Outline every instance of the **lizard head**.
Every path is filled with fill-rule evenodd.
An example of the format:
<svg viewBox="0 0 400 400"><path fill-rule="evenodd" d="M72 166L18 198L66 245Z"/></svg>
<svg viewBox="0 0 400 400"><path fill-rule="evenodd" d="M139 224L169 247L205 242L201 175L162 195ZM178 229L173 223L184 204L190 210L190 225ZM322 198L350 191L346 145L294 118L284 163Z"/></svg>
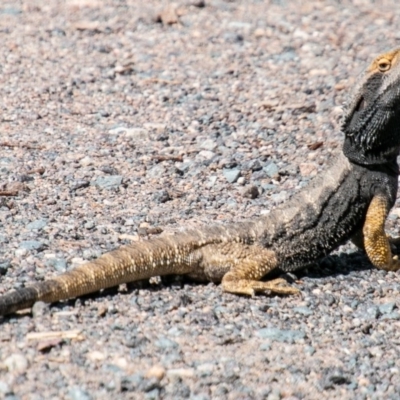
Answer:
<svg viewBox="0 0 400 400"><path fill-rule="evenodd" d="M354 162L362 164L385 164L395 160L400 151L400 48L395 50L379 55L359 78L358 83L355 87L347 104L346 111L342 123L342 129L345 135L345 140L343 150L346 156Z"/></svg>

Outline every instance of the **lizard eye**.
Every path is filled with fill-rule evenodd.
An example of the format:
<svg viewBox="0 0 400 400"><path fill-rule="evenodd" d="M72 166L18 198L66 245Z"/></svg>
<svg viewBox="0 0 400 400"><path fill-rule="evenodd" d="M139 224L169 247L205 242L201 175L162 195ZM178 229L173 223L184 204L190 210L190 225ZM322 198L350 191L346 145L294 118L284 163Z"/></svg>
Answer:
<svg viewBox="0 0 400 400"><path fill-rule="evenodd" d="M391 67L391 62L384 58L378 62L378 68L380 72L387 72Z"/></svg>

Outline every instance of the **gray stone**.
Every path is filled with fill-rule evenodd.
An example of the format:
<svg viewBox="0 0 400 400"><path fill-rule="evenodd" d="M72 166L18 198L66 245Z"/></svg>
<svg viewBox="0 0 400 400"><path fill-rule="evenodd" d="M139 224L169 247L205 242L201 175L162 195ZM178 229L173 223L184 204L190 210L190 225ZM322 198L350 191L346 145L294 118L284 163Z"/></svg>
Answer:
<svg viewBox="0 0 400 400"><path fill-rule="evenodd" d="M400 320L400 314L397 312L392 312L390 313L385 314L379 319L386 320Z"/></svg>
<svg viewBox="0 0 400 400"><path fill-rule="evenodd" d="M267 191L271 191L272 192L276 190L277 190L277 186L275 184L267 183L266 184L262 184L261 186L263 190Z"/></svg>
<svg viewBox="0 0 400 400"><path fill-rule="evenodd" d="M281 398L281 394L279 390L275 390L271 393L270 393L266 399L269 400L280 400Z"/></svg>
<svg viewBox="0 0 400 400"><path fill-rule="evenodd" d="M253 172L262 170L263 166L263 165L259 159L253 159L246 163L245 163L244 167L247 169L251 170Z"/></svg>
<svg viewBox="0 0 400 400"><path fill-rule="evenodd" d="M83 157L79 162L79 164L83 167L87 167L93 164L93 159L91 157L87 156Z"/></svg>
<svg viewBox="0 0 400 400"><path fill-rule="evenodd" d="M149 131L143 128L128 128L124 130L124 135L129 138L138 141L145 140L149 138Z"/></svg>
<svg viewBox="0 0 400 400"><path fill-rule="evenodd" d="M214 140L210 139L206 139L208 140L204 140L200 145L200 147L206 150L212 151L217 147L217 143Z"/></svg>
<svg viewBox="0 0 400 400"><path fill-rule="evenodd" d="M89 221L85 223L84 226L85 229L90 230L94 229L96 225L94 221Z"/></svg>
<svg viewBox="0 0 400 400"><path fill-rule="evenodd" d="M209 160L213 159L216 155L216 153L212 151L206 150L202 150L197 154L196 159L202 159Z"/></svg>
<svg viewBox="0 0 400 400"><path fill-rule="evenodd" d="M16 396L15 394L11 393L9 394L7 394L4 398L4 400L21 400L21 398Z"/></svg>
<svg viewBox="0 0 400 400"><path fill-rule="evenodd" d="M83 250L82 255L85 260L95 259L96 258L100 257L102 253L99 249L92 248L88 248L88 249Z"/></svg>
<svg viewBox="0 0 400 400"><path fill-rule="evenodd" d="M314 347L310 346L306 346L304 350L307 354L312 355L316 352L316 349Z"/></svg>
<svg viewBox="0 0 400 400"><path fill-rule="evenodd" d="M213 175L214 176L210 176L207 183L207 187L210 188L214 187L215 183L216 185L217 180L217 176Z"/></svg>
<svg viewBox="0 0 400 400"><path fill-rule="evenodd" d="M0 381L0 394L3 395L11 394L12 392L9 385L4 381Z"/></svg>
<svg viewBox="0 0 400 400"><path fill-rule="evenodd" d="M115 127L109 130L108 133L112 135L118 135L123 134L126 130L127 128L120 126L116 126L118 127Z"/></svg>
<svg viewBox="0 0 400 400"><path fill-rule="evenodd" d="M121 380L121 389L124 391L136 391L141 385L144 379L143 375L136 373L138 374L134 374L127 376L123 377Z"/></svg>
<svg viewBox="0 0 400 400"><path fill-rule="evenodd" d="M396 306L396 303L394 302L390 302L383 304L379 305L379 310L381 314L388 314L392 313L392 312Z"/></svg>
<svg viewBox="0 0 400 400"><path fill-rule="evenodd" d="M33 240L29 240L27 241L23 241L19 244L19 248L22 249L29 250L27 251L34 250L41 251L43 250L45 246L43 242Z"/></svg>
<svg viewBox="0 0 400 400"><path fill-rule="evenodd" d="M249 30L254 26L250 23L241 21L231 21L230 23L229 21L228 27L234 29L240 29Z"/></svg>
<svg viewBox="0 0 400 400"><path fill-rule="evenodd" d="M245 188L244 187L243 193L242 191L244 197L252 199L259 197L260 193L258 188L254 185L252 185Z"/></svg>
<svg viewBox="0 0 400 400"><path fill-rule="evenodd" d="M235 183L241 175L241 171L237 169L235 169L229 170L227 169L223 171L223 173L226 179L229 183Z"/></svg>
<svg viewBox="0 0 400 400"><path fill-rule="evenodd" d="M160 384L158 379L154 377L150 377L152 378L143 379L142 384L141 382L140 389L141 391L149 393L153 391L153 390L157 390L159 388Z"/></svg>
<svg viewBox="0 0 400 400"><path fill-rule="evenodd" d="M117 169L111 166L107 165L104 165L99 167L99 170L105 173L105 174L112 175L119 175L119 173Z"/></svg>
<svg viewBox="0 0 400 400"><path fill-rule="evenodd" d="M376 319L382 314L379 308L380 307L374 306L370 307L366 310L367 315L371 318Z"/></svg>
<svg viewBox="0 0 400 400"><path fill-rule="evenodd" d="M194 164L193 161L186 161L181 163L176 167L178 171L182 173L182 174L188 172L188 171L193 165Z"/></svg>
<svg viewBox="0 0 400 400"><path fill-rule="evenodd" d="M146 393L145 398L147 400L156 400L160 399L160 392L158 388L154 388Z"/></svg>
<svg viewBox="0 0 400 400"><path fill-rule="evenodd" d="M14 353L4 360L4 364L7 368L9 372L22 374L26 371L29 365L27 358L23 355L22 354Z"/></svg>
<svg viewBox="0 0 400 400"><path fill-rule="evenodd" d="M40 318L47 314L49 312L50 306L49 304L41 301L38 301L37 303L36 301L32 308L32 314L33 318Z"/></svg>
<svg viewBox="0 0 400 400"><path fill-rule="evenodd" d="M279 171L278 167L274 162L270 162L269 164L263 167L263 169L270 178L273 178L277 176Z"/></svg>
<svg viewBox="0 0 400 400"><path fill-rule="evenodd" d="M201 394L192 395L190 399L193 400L209 400L211 399L207 394L199 393Z"/></svg>
<svg viewBox="0 0 400 400"><path fill-rule="evenodd" d="M47 226L47 220L43 219L41 219L33 221L26 226L28 230L40 230Z"/></svg>
<svg viewBox="0 0 400 400"><path fill-rule="evenodd" d="M5 260L1 262L0 263L0 275L4 275L8 272L7 271L11 266L11 262L9 260Z"/></svg>
<svg viewBox="0 0 400 400"><path fill-rule="evenodd" d="M1 14L17 16L16 15L23 13L22 12L20 9L12 7L5 7L6 8L2 8L0 11Z"/></svg>
<svg viewBox="0 0 400 400"><path fill-rule="evenodd" d="M164 203L170 200L171 200L171 198L167 190L161 190L154 193L153 198L153 200L157 203Z"/></svg>
<svg viewBox="0 0 400 400"><path fill-rule="evenodd" d="M297 55L294 48L289 48L287 49L281 53L276 55L275 58L279 60L279 61L283 61L286 62L295 60L297 57Z"/></svg>
<svg viewBox="0 0 400 400"><path fill-rule="evenodd" d="M146 129L150 131L154 131L159 134L164 132L166 128L167 125L163 123L148 122L143 124L144 129Z"/></svg>
<svg viewBox="0 0 400 400"><path fill-rule="evenodd" d="M243 41L243 35L238 33L232 32L225 32L223 35L223 37L227 42L232 43L239 43ZM219 71L215 71L212 76L215 78L217 78L221 75Z"/></svg>
<svg viewBox="0 0 400 400"><path fill-rule="evenodd" d="M207 376L211 376L213 373L215 368L213 364L209 363L205 363L207 364L202 364L197 367L198 376L203 378Z"/></svg>
<svg viewBox="0 0 400 400"><path fill-rule="evenodd" d="M307 307L296 307L292 310L296 313L301 314L306 316L314 314L312 313L314 312Z"/></svg>
<svg viewBox="0 0 400 400"><path fill-rule="evenodd" d="M147 338L143 336L138 336L134 335L132 336L128 336L128 337L125 341L125 343L126 347L131 348L137 348L143 346L148 343L148 339Z"/></svg>
<svg viewBox="0 0 400 400"><path fill-rule="evenodd" d="M257 331L257 336L258 336L264 339L269 339L273 341L285 342L292 343L305 338L306 334L300 330L283 330L276 328L264 328Z"/></svg>
<svg viewBox="0 0 400 400"><path fill-rule="evenodd" d="M67 263L66 259L62 258L50 258L46 260L46 265L53 267L56 271L61 272L65 272L65 271L67 268Z"/></svg>
<svg viewBox="0 0 400 400"><path fill-rule="evenodd" d="M69 389L69 398L72 400L91 400L92 398L86 391L79 387L76 386Z"/></svg>
<svg viewBox="0 0 400 400"><path fill-rule="evenodd" d="M73 182L70 187L71 191L75 191L82 188L86 188L86 187L90 186L90 182L86 180L77 180Z"/></svg>
<svg viewBox="0 0 400 400"><path fill-rule="evenodd" d="M165 175L166 171L165 167L161 164L157 164L148 170L147 171L146 173L147 177L154 178L159 178L164 175Z"/></svg>
<svg viewBox="0 0 400 400"><path fill-rule="evenodd" d="M162 349L175 349L179 347L178 343L165 337L160 337L159 339L154 342L154 345L159 348Z"/></svg>
<svg viewBox="0 0 400 400"><path fill-rule="evenodd" d="M271 349L271 345L268 343L263 343L259 346L259 350L264 351L270 351Z"/></svg>
<svg viewBox="0 0 400 400"><path fill-rule="evenodd" d="M333 389L338 385L350 384L352 382L351 381L344 372L339 369L337 370L329 370L325 371L324 377L320 380L319 384L323 390Z"/></svg>
<svg viewBox="0 0 400 400"><path fill-rule="evenodd" d="M276 203L280 203L284 202L287 198L287 192L283 190L277 193L272 193L271 196L271 200L272 200Z"/></svg>
<svg viewBox="0 0 400 400"><path fill-rule="evenodd" d="M9 157L0 157L0 165L9 165L13 163L14 161L14 159Z"/></svg>
<svg viewBox="0 0 400 400"><path fill-rule="evenodd" d="M92 184L100 188L107 189L112 189L116 188L122 184L122 179L124 178L120 175L112 175L108 176L102 176L97 178Z"/></svg>
<svg viewBox="0 0 400 400"><path fill-rule="evenodd" d="M227 208L232 209L237 209L238 205L235 199L228 199L225 204L226 204Z"/></svg>
<svg viewBox="0 0 400 400"><path fill-rule="evenodd" d="M24 257L28 254L28 250L24 248L19 248L15 250L15 256L19 258Z"/></svg>

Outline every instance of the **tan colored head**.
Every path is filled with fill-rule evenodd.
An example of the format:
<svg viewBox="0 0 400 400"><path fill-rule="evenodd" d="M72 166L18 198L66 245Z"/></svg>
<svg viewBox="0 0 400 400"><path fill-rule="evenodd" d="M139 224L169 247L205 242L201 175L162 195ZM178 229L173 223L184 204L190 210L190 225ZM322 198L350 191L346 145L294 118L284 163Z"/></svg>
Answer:
<svg viewBox="0 0 400 400"><path fill-rule="evenodd" d="M342 129L345 135L345 141L343 149L345 155L354 162L367 165L376 164L384 164L395 161L400 149L400 47L377 56L359 78L353 90L350 98L346 106L342 124Z"/></svg>

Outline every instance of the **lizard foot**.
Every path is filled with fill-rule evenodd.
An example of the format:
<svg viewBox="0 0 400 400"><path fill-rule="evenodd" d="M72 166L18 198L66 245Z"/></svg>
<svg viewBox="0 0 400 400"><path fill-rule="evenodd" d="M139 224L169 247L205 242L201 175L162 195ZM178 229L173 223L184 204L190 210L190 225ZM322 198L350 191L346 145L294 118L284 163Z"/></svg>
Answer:
<svg viewBox="0 0 400 400"><path fill-rule="evenodd" d="M393 257L389 265L385 268L382 268L388 271L396 271L400 269L400 261L397 255Z"/></svg>
<svg viewBox="0 0 400 400"><path fill-rule="evenodd" d="M260 281L243 279L234 279L226 273L222 281L222 289L226 292L237 294L241 294L251 296L259 292L268 294L272 293L279 294L296 294L300 292L300 290L287 284L287 281L281 278L276 279L264 282Z"/></svg>

